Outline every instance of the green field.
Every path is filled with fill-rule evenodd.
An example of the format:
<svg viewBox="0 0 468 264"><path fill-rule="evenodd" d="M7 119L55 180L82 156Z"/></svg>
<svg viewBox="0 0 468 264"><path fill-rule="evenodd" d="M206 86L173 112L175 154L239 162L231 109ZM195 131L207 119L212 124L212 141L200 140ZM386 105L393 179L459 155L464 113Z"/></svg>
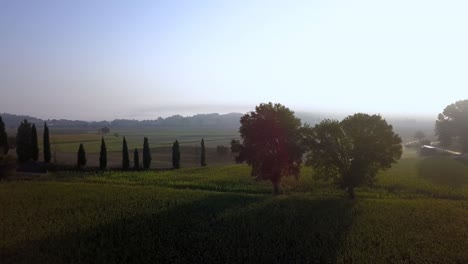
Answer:
<svg viewBox="0 0 468 264"><path fill-rule="evenodd" d="M200 144L202 137L205 140L206 152L208 164L213 165L220 165L233 164L233 158L228 155L218 155L215 148L220 145L229 147L231 139L239 139L238 131L230 130L187 129L173 128L140 128L112 129L110 133L104 136L108 153L108 167L120 168L122 163L122 145L124 135L127 141L131 163L133 167L133 152L135 148L139 150L141 160L142 156L143 138L148 137L152 155L152 168L168 168L172 167L171 160L172 153L171 148L173 143L177 138L181 147L181 163L183 167L196 166L200 161ZM52 160L59 164L75 165L77 161L77 152L80 144L83 143L87 156L88 166L98 166L99 162L99 154L102 135L95 130L77 129L64 129L50 128L51 133L50 137L52 156ZM40 152L38 160L42 160L42 135L43 131L39 129L38 134ZM11 149L10 154L15 155L15 151Z"/></svg>
<svg viewBox="0 0 468 264"><path fill-rule="evenodd" d="M11 179L0 183L1 216L0 223L0 263L102 263L106 262L191 263L468 263L468 165L448 157L417 158L414 154L406 156L391 169L380 174L375 186L357 189L357 199L351 201L344 192L321 180L308 168L304 168L298 182L291 177L283 181L283 195L273 196L269 182L259 182L249 177L249 168L242 165L219 166L202 168L186 168L176 171L146 172L107 172L96 174L62 173L39 176L29 176L22 180Z"/></svg>

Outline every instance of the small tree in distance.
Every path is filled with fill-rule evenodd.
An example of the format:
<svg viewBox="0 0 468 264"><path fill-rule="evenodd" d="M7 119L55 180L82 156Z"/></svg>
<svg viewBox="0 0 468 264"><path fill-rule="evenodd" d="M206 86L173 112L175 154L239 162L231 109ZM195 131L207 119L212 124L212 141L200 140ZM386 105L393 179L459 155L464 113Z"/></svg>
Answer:
<svg viewBox="0 0 468 264"><path fill-rule="evenodd" d="M201 146L201 158L200 162L201 166L207 166L206 162L206 158L205 147L204 140L202 137Z"/></svg>
<svg viewBox="0 0 468 264"><path fill-rule="evenodd" d="M83 168L86 164L87 162L85 150L83 144L80 144L77 157L77 165L79 169Z"/></svg>
<svg viewBox="0 0 468 264"><path fill-rule="evenodd" d="M43 143L43 149L44 161L45 163L49 163L51 159L51 152L50 145L49 130L47 125L44 121Z"/></svg>
<svg viewBox="0 0 468 264"><path fill-rule="evenodd" d="M16 139L16 148L17 158L19 162L23 163L29 161L32 157L32 131L31 133L32 128L30 123L25 119L20 125L18 128Z"/></svg>
<svg viewBox="0 0 468 264"><path fill-rule="evenodd" d="M242 152L242 145L239 140L232 139L230 144L231 144L230 150L231 148L231 154L234 155L235 161L237 163L242 163L244 159L244 158L240 156Z"/></svg>
<svg viewBox="0 0 468 264"><path fill-rule="evenodd" d="M148 169L150 168L151 160L151 156L148 139L147 137L144 138L143 151L143 165L144 169Z"/></svg>
<svg viewBox="0 0 468 264"><path fill-rule="evenodd" d="M103 137L102 136L100 152L99 165L100 169L102 170L106 169L107 165L107 151L105 142Z"/></svg>
<svg viewBox="0 0 468 264"><path fill-rule="evenodd" d="M139 170L139 156L138 149L135 149L134 152L134 168L135 170Z"/></svg>
<svg viewBox="0 0 468 264"><path fill-rule="evenodd" d="M122 155L122 168L123 170L127 170L129 169L129 165L130 161L129 160L129 156L127 144L126 139L127 138L123 137Z"/></svg>
<svg viewBox="0 0 468 264"><path fill-rule="evenodd" d="M180 167L180 148L178 140L177 140L173 143L172 150L172 164L174 169L179 169Z"/></svg>
<svg viewBox="0 0 468 264"><path fill-rule="evenodd" d="M31 130L31 157L33 161L37 161L39 156L38 138L37 131L35 124L33 124Z"/></svg>
<svg viewBox="0 0 468 264"><path fill-rule="evenodd" d="M414 137L416 140L421 141L424 139L425 139L426 136L424 132L420 131L416 131Z"/></svg>
<svg viewBox="0 0 468 264"><path fill-rule="evenodd" d="M0 117L0 154L7 154L9 150L8 136L7 135L5 125L1 116Z"/></svg>

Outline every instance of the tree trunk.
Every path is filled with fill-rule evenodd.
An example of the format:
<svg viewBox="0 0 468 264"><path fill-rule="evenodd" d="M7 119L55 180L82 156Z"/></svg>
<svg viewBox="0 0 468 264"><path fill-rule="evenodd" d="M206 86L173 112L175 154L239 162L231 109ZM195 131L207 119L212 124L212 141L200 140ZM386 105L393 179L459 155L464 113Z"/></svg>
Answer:
<svg viewBox="0 0 468 264"><path fill-rule="evenodd" d="M350 198L352 199L356 198L355 197L354 187L350 186L347 190Z"/></svg>
<svg viewBox="0 0 468 264"><path fill-rule="evenodd" d="M274 195L279 195L280 193L279 186L279 184L280 186L279 181L275 181L271 182L273 183L273 191Z"/></svg>

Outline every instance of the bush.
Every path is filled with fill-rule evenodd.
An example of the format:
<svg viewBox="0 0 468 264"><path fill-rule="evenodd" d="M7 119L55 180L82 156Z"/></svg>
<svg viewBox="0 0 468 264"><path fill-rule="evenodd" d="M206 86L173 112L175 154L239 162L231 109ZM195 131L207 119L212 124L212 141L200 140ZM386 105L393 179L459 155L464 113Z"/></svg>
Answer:
<svg viewBox="0 0 468 264"><path fill-rule="evenodd" d="M220 155L224 156L228 154L229 152L229 148L225 146L221 145L218 145L217 148L217 154Z"/></svg>

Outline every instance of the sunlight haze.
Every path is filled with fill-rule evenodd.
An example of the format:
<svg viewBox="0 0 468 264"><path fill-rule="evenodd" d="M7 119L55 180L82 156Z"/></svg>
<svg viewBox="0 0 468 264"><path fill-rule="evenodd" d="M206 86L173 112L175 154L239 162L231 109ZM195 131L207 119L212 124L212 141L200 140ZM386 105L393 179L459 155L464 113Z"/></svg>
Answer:
<svg viewBox="0 0 468 264"><path fill-rule="evenodd" d="M262 102L279 102L297 111L348 113L362 112L409 116L422 115L435 118L449 103L468 98L468 1L376 1L368 0L346 1L40 1L5 0L0 2L0 85L1 89L0 112L27 114L44 118L63 118L93 120L121 118L149 119L176 114L247 112Z"/></svg>

